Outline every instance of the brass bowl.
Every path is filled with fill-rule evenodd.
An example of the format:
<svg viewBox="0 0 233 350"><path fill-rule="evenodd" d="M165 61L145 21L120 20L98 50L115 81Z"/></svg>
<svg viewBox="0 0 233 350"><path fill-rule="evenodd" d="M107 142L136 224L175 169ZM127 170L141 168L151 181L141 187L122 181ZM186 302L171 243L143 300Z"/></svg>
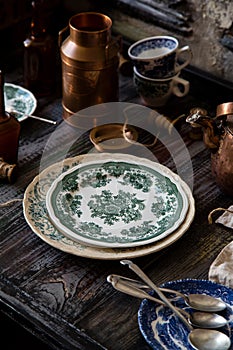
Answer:
<svg viewBox="0 0 233 350"><path fill-rule="evenodd" d="M101 152L105 150L114 150L128 148L131 144L136 142L138 138L138 132L133 126L115 123L111 123L95 127L92 129L89 136L91 141L94 145L97 150Z"/></svg>

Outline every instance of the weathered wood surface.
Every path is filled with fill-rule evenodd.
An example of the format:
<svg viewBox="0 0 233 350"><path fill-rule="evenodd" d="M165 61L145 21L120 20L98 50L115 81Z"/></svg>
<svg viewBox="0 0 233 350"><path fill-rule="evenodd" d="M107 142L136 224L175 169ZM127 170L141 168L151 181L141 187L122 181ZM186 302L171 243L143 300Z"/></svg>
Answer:
<svg viewBox="0 0 233 350"><path fill-rule="evenodd" d="M0 309L11 315L54 349L60 350L83 349L134 350L149 349L138 328L137 315L140 300L115 291L105 278L110 274L117 273L134 278L133 273L116 261L104 261L78 257L60 251L47 244L34 234L25 221L22 209L22 204L19 202L0 210ZM186 233L176 242L162 251L133 260L158 284L181 278L190 278L207 279L210 264L225 245L232 240L232 231L220 225L209 225L207 219L209 212L216 207L228 207L233 201L218 189L210 172L210 154L201 140L194 141L189 138L190 127L183 122L178 125L180 135L186 143L191 156L194 173L194 186L193 193L196 205L195 219ZM0 183L1 202L14 198L21 198L27 186L38 173L40 160L44 147L49 136L54 131L54 126L28 119L22 125L19 154L19 176L15 184L11 185ZM183 75L191 80L191 90L188 96L178 100L174 98L162 112L173 119L182 113L187 113L190 108L197 105L207 108L213 114L218 103L225 102L232 95L231 91L211 81L207 81L186 71ZM39 115L50 117L58 121L62 120L61 98L57 96L53 101L41 100L37 111ZM120 101L140 102L133 85L132 77L120 77ZM155 145L153 152L174 170L174 166L164 150ZM80 140L79 153L87 151L92 145L86 140ZM10 75L8 80L20 82L18 76Z"/></svg>

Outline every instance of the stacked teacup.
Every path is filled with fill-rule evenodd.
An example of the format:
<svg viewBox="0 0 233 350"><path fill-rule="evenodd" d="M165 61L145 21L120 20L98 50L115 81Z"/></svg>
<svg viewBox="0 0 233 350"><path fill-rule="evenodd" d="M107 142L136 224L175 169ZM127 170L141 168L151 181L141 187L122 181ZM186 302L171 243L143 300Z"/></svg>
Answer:
<svg viewBox="0 0 233 350"><path fill-rule="evenodd" d="M155 36L145 38L134 43L128 48L128 54L134 65L134 83L143 103L147 106L154 107L164 106L172 95L179 97L185 96L189 91L189 82L186 80L179 77L181 70L191 62L192 56L192 52L189 46L179 47L179 42L175 37L169 36ZM186 57L180 65L179 60L182 56Z"/></svg>

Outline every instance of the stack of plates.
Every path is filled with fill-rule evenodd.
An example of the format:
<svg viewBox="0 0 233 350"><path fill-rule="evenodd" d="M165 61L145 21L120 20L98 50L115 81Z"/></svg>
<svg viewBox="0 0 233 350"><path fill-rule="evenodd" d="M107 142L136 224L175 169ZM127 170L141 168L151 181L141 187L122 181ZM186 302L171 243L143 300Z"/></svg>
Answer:
<svg viewBox="0 0 233 350"><path fill-rule="evenodd" d="M181 178L166 167L147 159L125 154L87 154L67 159L62 162L52 165L35 178L25 191L24 202L24 215L29 225L36 234L49 244L64 251L81 256L98 259L117 259L139 257L163 249L177 240L187 231L194 217L195 210L193 197L191 191L187 185Z"/></svg>

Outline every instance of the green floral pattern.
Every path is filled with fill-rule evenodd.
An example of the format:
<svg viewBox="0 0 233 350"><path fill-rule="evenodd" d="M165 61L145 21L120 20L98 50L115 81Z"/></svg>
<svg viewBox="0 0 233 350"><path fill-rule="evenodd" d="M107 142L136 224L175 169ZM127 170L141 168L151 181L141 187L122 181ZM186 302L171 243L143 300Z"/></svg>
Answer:
<svg viewBox="0 0 233 350"><path fill-rule="evenodd" d="M142 215L141 212L145 207L144 200L137 199L135 193L124 192L120 189L117 195L113 195L113 193L109 190L103 190L100 195L95 194L91 196L91 199L88 203L91 213L92 218L98 217L103 219L104 224L112 225L116 222L121 220L125 223L141 219Z"/></svg>
<svg viewBox="0 0 233 350"><path fill-rule="evenodd" d="M70 237L84 243L100 246L133 246L162 238L170 233L184 220L187 210L187 199L173 179L157 170L156 163L151 167L146 166L132 162L114 161L108 159L104 162L93 161L86 164L81 164L60 176L51 186L46 199L48 212L52 221L59 230Z"/></svg>
<svg viewBox="0 0 233 350"><path fill-rule="evenodd" d="M27 118L25 115L29 115L34 113L35 109L36 109L37 103L36 99L32 93L26 89L20 86L6 83L4 86L5 101L6 109L9 112L13 111L16 112L21 112L15 115L19 121L21 121ZM26 114L24 115L20 114L22 113Z"/></svg>

